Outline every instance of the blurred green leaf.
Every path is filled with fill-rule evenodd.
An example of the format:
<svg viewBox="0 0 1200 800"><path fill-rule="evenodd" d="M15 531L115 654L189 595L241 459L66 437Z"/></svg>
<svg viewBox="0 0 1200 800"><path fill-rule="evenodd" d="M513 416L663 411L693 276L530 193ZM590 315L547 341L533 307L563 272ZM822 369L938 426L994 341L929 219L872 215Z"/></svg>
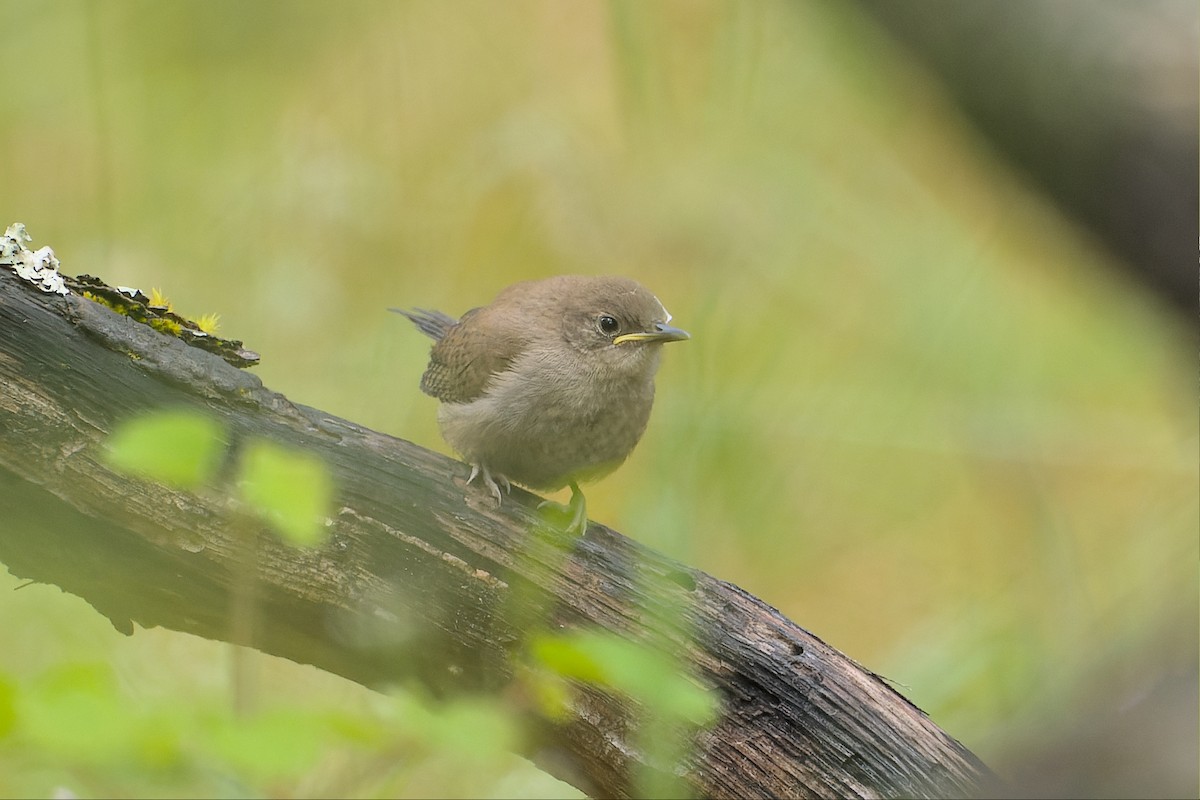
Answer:
<svg viewBox="0 0 1200 800"><path fill-rule="evenodd" d="M298 450L283 448L264 440L254 440L249 443L242 458L240 488L243 499L271 524L278 534L291 544L309 546L319 544L325 534L325 522L333 497L332 479L325 465L317 458Z"/></svg>
<svg viewBox="0 0 1200 800"><path fill-rule="evenodd" d="M65 758L93 764L109 763L129 755L136 726L129 705L119 696L116 681L110 667L104 664L76 663L52 670L30 685L18 697L18 721L20 733L34 744Z"/></svg>
<svg viewBox="0 0 1200 800"><path fill-rule="evenodd" d="M535 639L531 646L531 654L536 662L559 675L594 684L607 684L604 667L579 644L578 638L543 636Z"/></svg>
<svg viewBox="0 0 1200 800"><path fill-rule="evenodd" d="M427 744L436 749L459 753L461 758L470 763L486 763L503 756L516 746L519 737L514 718L504 709L481 698L475 698L451 703L439 708L429 718L430 725L424 731Z"/></svg>
<svg viewBox="0 0 1200 800"><path fill-rule="evenodd" d="M323 715L307 710L275 710L244 718L221 715L210 717L201 725L203 746L211 750L220 763L229 765L252 781L277 780L281 778L298 776L313 768L326 748L333 740L333 730Z"/></svg>
<svg viewBox="0 0 1200 800"><path fill-rule="evenodd" d="M619 636L597 631L585 631L563 637L542 636L534 640L531 650L534 660L561 676L615 689L644 705L651 715L702 725L712 722L716 709L715 699L712 693L695 684L685 673L679 661L661 652Z"/></svg>
<svg viewBox="0 0 1200 800"><path fill-rule="evenodd" d="M706 726L716 718L716 695L693 683L678 659L644 644L601 631L583 631L564 636L539 636L531 644L531 657L535 662L556 675L616 690L638 703L643 711L634 737L645 756L644 762L635 766L633 778L634 795L646 797L681 797L690 795L688 787L676 775L671 765L679 764L692 746L685 726ZM534 694L539 697L547 695L539 680L534 680Z"/></svg>
<svg viewBox="0 0 1200 800"><path fill-rule="evenodd" d="M219 424L215 420L194 411L179 409L151 411L130 419L117 426L109 437L105 451L105 459L115 469L155 480L177 488L194 489L211 479L219 465L226 443Z"/></svg>
<svg viewBox="0 0 1200 800"><path fill-rule="evenodd" d="M0 739L4 738L10 734L16 725L16 712L15 708L16 696L16 686L13 681L6 676L0 675Z"/></svg>

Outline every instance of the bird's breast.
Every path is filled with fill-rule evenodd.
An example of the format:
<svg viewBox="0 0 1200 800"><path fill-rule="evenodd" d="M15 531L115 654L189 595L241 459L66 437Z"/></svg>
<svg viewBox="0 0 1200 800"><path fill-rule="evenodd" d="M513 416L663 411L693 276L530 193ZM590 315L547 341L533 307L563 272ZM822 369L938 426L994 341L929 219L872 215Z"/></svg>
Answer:
<svg viewBox="0 0 1200 800"><path fill-rule="evenodd" d="M531 350L514 361L511 369L493 377L482 397L470 403L442 405L438 417L446 440L465 458L533 488L555 489L578 477L596 477L620 464L630 454L646 427L654 397L653 374L642 376L595 369L580 358L564 359L561 354Z"/></svg>

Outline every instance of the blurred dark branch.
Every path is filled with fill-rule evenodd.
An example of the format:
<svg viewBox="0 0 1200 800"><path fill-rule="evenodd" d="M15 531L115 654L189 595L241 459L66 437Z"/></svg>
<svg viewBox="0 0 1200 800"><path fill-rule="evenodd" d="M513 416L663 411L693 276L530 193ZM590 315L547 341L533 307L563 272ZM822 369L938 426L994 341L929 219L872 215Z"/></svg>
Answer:
<svg viewBox="0 0 1200 800"><path fill-rule="evenodd" d="M84 598L124 632L157 625L228 642L233 591L241 550L228 495L215 487L194 495L110 472L99 451L113 424L141 411L166 406L197 408L221 420L230 432L231 454L250 434L302 449L324 458L340 486L329 541L314 551L288 548L265 534L258 538L256 648L375 686L414 681L434 693L501 692L530 725L526 754L593 796L628 796L632 771L646 767L636 739L636 716L628 701L582 686L566 719L546 720L523 696L516 669L531 629L598 628L671 650L721 696L721 716L683 763L648 767L673 770L700 796L791 797L963 796L977 793L990 773L976 758L882 680L743 591L655 553L598 524L581 539L539 532L535 496L516 490L499 510L485 492L464 485L466 465L286 399L217 357L80 297L42 294L0 269L0 518L5 520L0 557L14 575L53 584Z"/></svg>
<svg viewBox="0 0 1200 800"><path fill-rule="evenodd" d="M1004 156L1042 187L1046 194L1108 246L1132 277L1164 298L1191 324L1196 312L1196 223L1200 210L1198 135L1200 79L1196 66L1200 36L1200 11L1195 3L1170 1L1130 3L1119 0L977 0L968 4L951 0L917 0L904 3L859 0L859 5L930 68L965 113Z"/></svg>

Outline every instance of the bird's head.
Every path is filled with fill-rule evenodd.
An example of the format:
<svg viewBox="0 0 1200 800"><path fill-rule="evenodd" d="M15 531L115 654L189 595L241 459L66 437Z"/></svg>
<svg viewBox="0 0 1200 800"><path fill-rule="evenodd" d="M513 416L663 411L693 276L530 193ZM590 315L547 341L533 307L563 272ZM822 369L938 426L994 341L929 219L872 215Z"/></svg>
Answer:
<svg viewBox="0 0 1200 800"><path fill-rule="evenodd" d="M626 373L635 373L653 369L657 365L661 344L689 339L688 333L669 324L671 316L655 296L635 281L626 278L608 277L587 278L570 276L560 288L559 300L562 312L560 334L573 349L588 359Z"/></svg>

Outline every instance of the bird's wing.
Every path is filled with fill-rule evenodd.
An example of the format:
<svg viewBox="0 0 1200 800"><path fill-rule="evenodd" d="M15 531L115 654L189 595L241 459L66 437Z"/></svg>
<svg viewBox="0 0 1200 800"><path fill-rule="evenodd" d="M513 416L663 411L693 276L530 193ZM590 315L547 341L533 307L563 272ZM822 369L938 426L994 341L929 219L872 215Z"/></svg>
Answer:
<svg viewBox="0 0 1200 800"><path fill-rule="evenodd" d="M504 372L527 345L519 329L489 319L488 308L468 311L457 324L449 328L432 348L430 361L421 381L421 390L445 403L468 403L481 396L494 375Z"/></svg>

